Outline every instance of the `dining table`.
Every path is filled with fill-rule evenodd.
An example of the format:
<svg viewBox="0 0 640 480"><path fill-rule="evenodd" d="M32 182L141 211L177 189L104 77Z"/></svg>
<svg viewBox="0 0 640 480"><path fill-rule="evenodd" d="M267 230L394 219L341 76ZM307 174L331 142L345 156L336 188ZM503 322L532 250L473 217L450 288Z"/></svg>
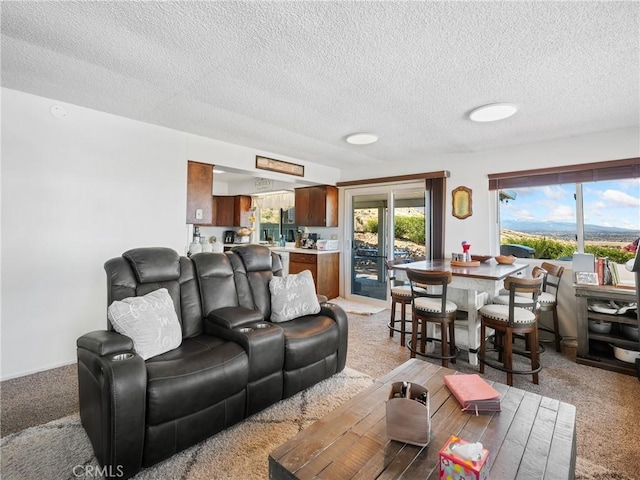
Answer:
<svg viewBox="0 0 640 480"><path fill-rule="evenodd" d="M471 266L460 266L455 261L453 266L450 259L435 259L431 260L395 264L394 269L398 270L398 280L407 269L434 271L449 271L453 274L448 290L449 299L457 305L459 310L467 311L468 333L468 340L469 344L468 353L470 365L478 365L477 355L480 344L480 316L478 312L482 306L492 301L502 287L504 279L510 276L523 276L529 265L525 263L500 264L493 259Z"/></svg>

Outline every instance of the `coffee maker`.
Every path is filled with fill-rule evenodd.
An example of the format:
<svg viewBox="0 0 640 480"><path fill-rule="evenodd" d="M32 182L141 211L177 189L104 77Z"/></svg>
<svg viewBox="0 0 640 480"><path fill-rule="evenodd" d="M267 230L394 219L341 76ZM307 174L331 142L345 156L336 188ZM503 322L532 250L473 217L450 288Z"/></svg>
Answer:
<svg viewBox="0 0 640 480"><path fill-rule="evenodd" d="M224 231L224 244L231 244L235 243L236 232L233 230L226 230L228 231Z"/></svg>

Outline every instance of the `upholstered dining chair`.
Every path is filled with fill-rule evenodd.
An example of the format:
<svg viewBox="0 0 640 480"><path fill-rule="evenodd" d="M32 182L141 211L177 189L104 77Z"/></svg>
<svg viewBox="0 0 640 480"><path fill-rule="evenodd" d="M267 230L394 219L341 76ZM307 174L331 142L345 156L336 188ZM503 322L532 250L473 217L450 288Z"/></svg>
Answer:
<svg viewBox="0 0 640 480"><path fill-rule="evenodd" d="M500 294L492 299L492 304L509 305L510 299L509 290L504 288L500 290ZM528 293L516 292L516 301L515 305L525 308L529 308L529 302L525 298L532 298L532 294ZM532 269L531 278L545 277L548 273L540 267L536 266ZM542 354L545 350L542 344L540 342L539 345L538 354ZM538 295L538 308L540 308L540 297L542 293L542 286ZM518 297L524 297L525 299L522 304L518 303ZM540 331L540 322L538 322L538 328ZM543 284L544 286L544 279Z"/></svg>
<svg viewBox="0 0 640 480"><path fill-rule="evenodd" d="M545 326L539 324L539 330L546 331L552 333L554 337L555 347L557 352L561 352L561 345L562 337L560 333L557 310L558 304L558 295L562 276L564 272L564 267L547 262L543 262L541 266L547 273L544 280L541 293L538 299L541 312L552 311L553 324L552 328Z"/></svg>
<svg viewBox="0 0 640 480"><path fill-rule="evenodd" d="M536 278L523 278L515 276L508 277L505 281L505 287L509 293L509 301L507 305L497 304L487 304L478 311L481 318L481 343L478 358L480 366L480 373L484 373L485 364L507 373L507 384L513 386L513 374L532 374L534 385L539 383L538 374L542 367L539 359L538 346L538 320L540 308L538 299L544 280L544 275L540 275ZM513 365L513 338L515 334L524 336L528 351L517 352L531 358L531 370L514 370ZM498 360L487 357L487 327L495 330L494 350L498 350Z"/></svg>
<svg viewBox="0 0 640 480"><path fill-rule="evenodd" d="M412 334L411 341L408 347L411 353L411 358L415 358L416 354L432 358L440 359L443 367L448 367L449 359L454 364L459 351L455 344L455 331L454 322L457 311L457 305L447 299L447 288L453 275L448 271L429 271L408 269L407 274L410 284L412 299ZM440 326L440 338L427 337L427 325L430 321ZM442 344L440 353L426 351L426 341L438 341ZM419 326L421 331L420 337L418 335Z"/></svg>
<svg viewBox="0 0 640 480"><path fill-rule="evenodd" d="M411 289L409 285L404 284L397 280L395 270L395 265L403 262L402 258L393 260L386 260L385 263L387 270L388 280L390 289L391 305L391 313L390 320L388 324L389 331L389 335L392 339L395 331L400 333L400 342L401 346L405 346L405 337L408 332L406 326L408 322L406 311L407 305L410 305L412 301ZM396 318L396 306L398 303L401 307L401 313L399 321Z"/></svg>
<svg viewBox="0 0 640 480"><path fill-rule="evenodd" d="M538 299L540 306L540 311L544 312L548 311L552 312L553 323L552 327L547 327L538 321L538 329L553 334L553 339L549 341L555 343L556 352L561 352L561 345L562 337L559 331L559 324L557 312L558 298L557 300L561 278L564 272L564 267L555 265L548 262L543 262L540 267L537 266L532 269L532 277L535 278L540 275L544 275L544 279ZM498 296L494 297L493 303L507 305L509 301L508 292L503 289ZM548 344L549 340L539 338L539 342L544 342Z"/></svg>

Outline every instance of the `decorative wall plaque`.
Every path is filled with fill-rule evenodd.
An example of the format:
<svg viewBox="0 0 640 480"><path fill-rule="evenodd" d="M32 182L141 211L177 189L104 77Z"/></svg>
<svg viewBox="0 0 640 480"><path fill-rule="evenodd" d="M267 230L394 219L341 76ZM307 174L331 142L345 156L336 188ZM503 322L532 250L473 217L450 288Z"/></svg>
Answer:
<svg viewBox="0 0 640 480"><path fill-rule="evenodd" d="M256 168L259 169L268 170L293 175L304 177L304 166L284 161L272 159L266 157L256 156Z"/></svg>
<svg viewBox="0 0 640 480"><path fill-rule="evenodd" d="M452 215L459 219L464 219L470 217L472 214L472 190L461 185L452 191Z"/></svg>

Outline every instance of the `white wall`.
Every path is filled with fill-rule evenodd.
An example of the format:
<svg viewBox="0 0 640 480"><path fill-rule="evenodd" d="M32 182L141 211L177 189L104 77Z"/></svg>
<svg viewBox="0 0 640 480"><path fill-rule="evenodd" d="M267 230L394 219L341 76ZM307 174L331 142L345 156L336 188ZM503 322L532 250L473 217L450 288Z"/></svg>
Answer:
<svg viewBox="0 0 640 480"><path fill-rule="evenodd" d="M447 180L447 198L445 225L446 229L445 252L459 251L461 242L465 240L472 244L471 251L480 254L498 254L497 209L494 192L488 192L488 174L559 166L640 157L640 132L634 128L573 137L482 152L439 155L427 157L422 165L403 165L398 161L368 165L366 174L367 178L446 170L450 171L450 176ZM451 216L452 201L451 191L459 186L465 186L472 189L473 214L464 221ZM341 181L358 180L363 178L361 168L346 169L342 170Z"/></svg>
<svg viewBox="0 0 640 480"><path fill-rule="evenodd" d="M2 204L1 353L0 378L5 379L74 362L76 338L89 331L106 327L106 283L103 265L106 260L134 247L157 245L171 247L183 254L189 238L185 224L187 159L254 171L256 154L305 164L305 180L321 183L363 178L361 170L338 170L135 121L2 88ZM399 161L367 166L367 177L449 169L447 213L451 211L450 191L461 184L473 189L473 216L463 221L447 216L446 252L454 250L462 239L471 242L476 253L492 252L491 225L496 215L487 190L487 173L640 156L637 130L624 130L481 153L439 156L426 159L423 165L401 165ZM64 105L70 115L61 121L48 113L54 104Z"/></svg>
<svg viewBox="0 0 640 480"><path fill-rule="evenodd" d="M75 362L75 341L81 334L106 327L106 279L103 267L105 261L135 247L164 245L184 254L188 239L185 222L187 159L251 170L255 165L255 155L274 155L131 120L8 89L2 89L2 204L1 235L2 242L1 303L1 379L5 379ZM336 169L305 164L307 180L321 182L337 182L339 173ZM52 105L64 105L69 115L60 121L49 114Z"/></svg>
<svg viewBox="0 0 640 480"><path fill-rule="evenodd" d="M75 361L75 338L86 332L106 326L106 285L103 265L106 260L136 246L165 246L182 249L186 199L186 148L178 133L67 104L68 117L60 121L48 113L52 105L61 103L3 89L2 106L2 379Z"/></svg>

